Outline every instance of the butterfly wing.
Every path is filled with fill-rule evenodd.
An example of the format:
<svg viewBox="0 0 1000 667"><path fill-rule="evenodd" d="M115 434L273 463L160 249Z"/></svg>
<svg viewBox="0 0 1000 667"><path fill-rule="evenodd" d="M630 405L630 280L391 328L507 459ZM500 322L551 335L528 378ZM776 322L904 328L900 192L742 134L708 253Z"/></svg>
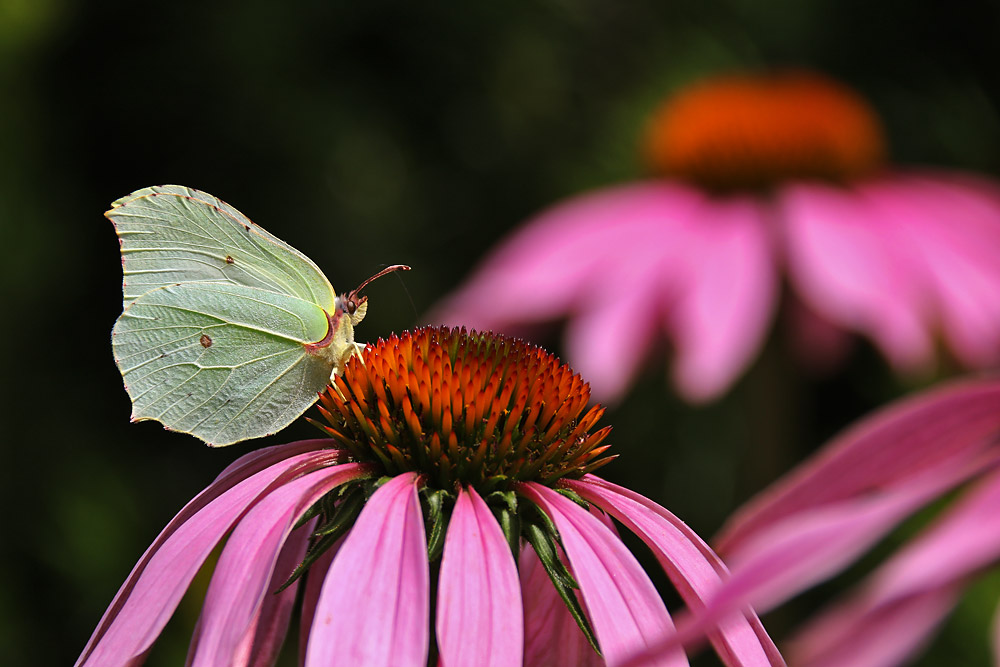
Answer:
<svg viewBox="0 0 1000 667"><path fill-rule="evenodd" d="M113 351L133 404L132 420L156 419L173 430L192 434L217 447L270 434L287 426L315 402L318 393L326 387L343 351L352 348L353 333L348 317L330 319L322 308L306 300L244 285L193 282L150 290L132 301L115 324L112 336Z"/></svg>
<svg viewBox="0 0 1000 667"><path fill-rule="evenodd" d="M335 310L336 294L326 277L309 258L252 222L236 209L209 194L181 186L167 185L141 189L114 202L106 215L114 224L120 240L124 273L123 294L125 308L138 297L152 290L170 285L207 282L246 286L295 297L312 303L332 314Z"/></svg>

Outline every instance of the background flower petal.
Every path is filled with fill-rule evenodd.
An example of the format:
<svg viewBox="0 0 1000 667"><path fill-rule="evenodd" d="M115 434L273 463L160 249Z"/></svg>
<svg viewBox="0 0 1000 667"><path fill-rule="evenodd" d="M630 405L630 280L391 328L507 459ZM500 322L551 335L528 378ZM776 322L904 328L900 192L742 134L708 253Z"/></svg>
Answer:
<svg viewBox="0 0 1000 667"><path fill-rule="evenodd" d="M191 581L212 549L245 511L258 499L276 485L301 473L336 460L339 453L331 450L313 451L329 440L313 440L274 447L252 453L236 461L177 514L148 548L118 592L78 660L76 664L127 664L147 651L170 617Z"/></svg>
<svg viewBox="0 0 1000 667"><path fill-rule="evenodd" d="M665 315L668 329L673 331L677 352L673 376L682 395L696 401L710 400L726 390L751 361L761 346L774 310L777 293L777 275L765 214L760 203L751 198L734 197L720 200L707 199L691 222L698 241L687 244L683 263L687 268L676 291L676 301Z"/></svg>
<svg viewBox="0 0 1000 667"><path fill-rule="evenodd" d="M960 361L971 367L985 367L1000 361L1000 264L1000 194L995 186L969 179L964 182L931 172L903 172L860 186L859 196L865 197L876 210L879 222L891 239L893 246L912 267L912 274L920 277L934 301L933 320L942 330L953 352Z"/></svg>
<svg viewBox="0 0 1000 667"><path fill-rule="evenodd" d="M518 491L541 508L554 521L573 572L580 586L582 597L606 662L613 666L662 637L672 633L674 628L663 602L645 573L619 538L598 519L572 501L553 490L534 483L518 485ZM651 664L666 665L688 665L682 649L676 648L654 660Z"/></svg>
<svg viewBox="0 0 1000 667"><path fill-rule="evenodd" d="M522 665L524 640L522 606L517 568L504 534L491 511L474 489L460 489L449 524L440 569L440 582L437 600L437 633L441 662L444 666L477 665Z"/></svg>
<svg viewBox="0 0 1000 667"><path fill-rule="evenodd" d="M995 452L975 461L951 461L890 489L804 511L777 522L749 539L727 560L733 574L692 622L682 624L677 638L663 643L669 646L706 632L720 618L730 611L748 604L763 612L839 571L882 537L904 517L968 478L984 472L1000 463L1000 452Z"/></svg>
<svg viewBox="0 0 1000 667"><path fill-rule="evenodd" d="M595 301L594 288L603 285L620 285L619 273L631 260L632 254L640 248L661 245L666 253L670 252L669 236L672 219L687 217L687 212L700 201L701 195L693 189L664 183L649 182L607 188L569 199L543 212L514 231L474 272L462 288L436 307L426 319L433 324L449 324L511 332L511 327L519 324L565 318L575 311L606 306Z"/></svg>
<svg viewBox="0 0 1000 667"><path fill-rule="evenodd" d="M281 548L299 517L328 492L366 472L364 464L350 463L311 472L274 490L254 506L239 523L227 541L212 578L189 656L189 663L195 667L230 663L235 657L250 658L238 650L253 634L264 596L274 592L266 587L275 575L275 569ZM294 564L287 572L276 574L284 581L294 568Z"/></svg>
<svg viewBox="0 0 1000 667"><path fill-rule="evenodd" d="M937 623L929 614L931 609L939 610L938 621L951 609L946 600L954 601L967 577L1000 559L1000 474L993 473L914 541L909 543L871 575L860 592L810 621L795 641L797 651L832 665L829 656L842 655L845 649L838 645L852 643L854 639L878 625L900 617L911 618L911 622L896 633L892 640L898 651L908 654L920 646ZM913 615L923 622L917 623Z"/></svg>
<svg viewBox="0 0 1000 667"><path fill-rule="evenodd" d="M890 405L846 431L815 455L739 509L724 527L716 541L719 553L730 554L753 535L782 518L798 512L895 484L952 459L971 460L992 445L992 439L1000 430L1000 380L993 378L958 381Z"/></svg>
<svg viewBox="0 0 1000 667"><path fill-rule="evenodd" d="M687 604L693 610L700 610L728 576L728 570L715 553L685 524L665 509L641 495L591 475L578 480L566 480L562 484L610 514L639 536L650 547ZM708 636L726 665L784 665L784 661L753 611L749 609L726 616Z"/></svg>
<svg viewBox="0 0 1000 667"><path fill-rule="evenodd" d="M865 614L862 609L842 608L844 615L829 619L831 623L794 639L787 650L794 664L810 667L839 667L846 664L855 667L892 667L903 663L923 642L952 609L959 596L959 586L946 586L881 607L873 613Z"/></svg>
<svg viewBox="0 0 1000 667"><path fill-rule="evenodd" d="M912 370L929 364L933 351L928 326L930 307L925 282L899 254L878 213L869 201L852 190L816 184L786 186L778 197L787 264L793 287L802 299L817 312L844 327L869 335L892 363L901 369Z"/></svg>
<svg viewBox="0 0 1000 667"><path fill-rule="evenodd" d="M429 571L423 520L417 492L418 477L414 472L395 476L371 496L335 557L322 588L315 611L305 665L353 664L371 666L423 667L427 661L429 632Z"/></svg>

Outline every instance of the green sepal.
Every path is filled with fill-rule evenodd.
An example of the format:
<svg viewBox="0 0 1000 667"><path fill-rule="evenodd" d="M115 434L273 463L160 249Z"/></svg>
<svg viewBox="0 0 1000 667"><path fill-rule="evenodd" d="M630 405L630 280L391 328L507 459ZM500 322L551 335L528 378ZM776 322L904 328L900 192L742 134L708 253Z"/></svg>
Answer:
<svg viewBox="0 0 1000 667"><path fill-rule="evenodd" d="M293 571L287 580L276 590L274 594L280 593L302 576L320 556L336 543L336 542L343 534L337 534L331 533L324 536L311 545L303 560Z"/></svg>
<svg viewBox="0 0 1000 667"><path fill-rule="evenodd" d="M354 524L365 503L365 495L359 486L353 486L353 493L346 493L340 503L335 505L332 510L324 509L324 513L330 518L312 533L312 537L317 538L311 545L302 561L293 571L286 582L277 589L278 594L296 581L317 559L347 533ZM332 494L327 494L316 506L328 502L333 505Z"/></svg>
<svg viewBox="0 0 1000 667"><path fill-rule="evenodd" d="M332 511L327 513L330 518L314 530L313 537L322 537L333 533L342 534L353 525L365 503L364 493L356 486L353 493L345 494L340 503Z"/></svg>
<svg viewBox="0 0 1000 667"><path fill-rule="evenodd" d="M369 497L376 490L393 479L393 476L386 475L379 478L373 483L369 491Z"/></svg>
<svg viewBox="0 0 1000 667"><path fill-rule="evenodd" d="M342 499L359 487L360 484L367 480L362 479L340 486L324 495L321 499L308 508L306 512L297 520L293 527L293 530L300 528L304 525L311 519L322 514L330 516L336 511L338 500Z"/></svg>
<svg viewBox="0 0 1000 667"><path fill-rule="evenodd" d="M525 526L524 535L535 551L560 597L592 647L600 655L601 653L594 634L578 600L572 589L580 588L558 556L554 534L545 531L539 525L532 523ZM544 515L540 510L537 514Z"/></svg>
<svg viewBox="0 0 1000 667"><path fill-rule="evenodd" d="M489 494L485 499L488 504L492 505L499 501L506 505L510 512L517 512L518 507L517 496L514 491L497 491Z"/></svg>
<svg viewBox="0 0 1000 667"><path fill-rule="evenodd" d="M584 509L589 511L590 507L589 503L581 497L578 493L571 489L565 488L554 488L553 490L574 502Z"/></svg>
<svg viewBox="0 0 1000 667"><path fill-rule="evenodd" d="M541 521L548 536L551 536L554 541L558 541L559 537L558 531L554 523L551 519L545 512L533 505L528 505L534 510L533 517ZM529 525L534 525L534 524L529 521ZM577 587L575 582L573 587Z"/></svg>
<svg viewBox="0 0 1000 667"><path fill-rule="evenodd" d="M325 501L328 496L336 494L338 491L332 491L308 508L304 514L297 520L293 527L293 531L303 526L310 520L325 511Z"/></svg>
<svg viewBox="0 0 1000 667"><path fill-rule="evenodd" d="M516 563L520 550L521 521L519 516L516 512L506 508L493 509L495 517L500 525Z"/></svg>
<svg viewBox="0 0 1000 667"><path fill-rule="evenodd" d="M450 497L448 492L441 490L427 491L424 495L428 527L427 544L428 558L430 562L436 561L443 551L447 524L447 520L444 509L446 500Z"/></svg>

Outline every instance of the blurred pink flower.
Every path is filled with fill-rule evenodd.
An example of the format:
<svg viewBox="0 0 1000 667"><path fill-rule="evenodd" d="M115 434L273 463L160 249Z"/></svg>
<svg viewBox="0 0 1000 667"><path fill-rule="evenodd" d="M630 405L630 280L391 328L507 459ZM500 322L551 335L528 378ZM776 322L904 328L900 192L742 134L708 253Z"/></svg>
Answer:
<svg viewBox="0 0 1000 667"><path fill-rule="evenodd" d="M540 214L493 251L465 284L436 307L427 320L528 335L537 324L566 319L565 350L568 361L589 378L598 400L615 400L627 389L662 336L669 340L675 353L672 377L682 396L693 401L709 400L726 391L756 356L775 312L782 274L796 299L789 311L800 347L819 365L839 358L850 331L869 337L899 372L925 370L933 363L938 334L959 364L976 369L1000 363L1000 186L986 179L944 171L886 169L880 123L864 100L836 83L811 73L793 73L733 76L704 81L677 94L652 120L645 144L648 161L661 178L612 187L575 197Z"/></svg>
<svg viewBox="0 0 1000 667"><path fill-rule="evenodd" d="M898 402L856 425L744 506L726 525L715 543L731 568L731 577L693 622L679 622L680 634L667 642L666 646L706 625L729 609L749 604L764 612L846 568L915 511L962 488L962 495L915 538L887 560L844 600L809 621L787 645L792 664L812 667L829 666L875 667L897 665L912 657L950 611L964 589L982 570L1000 563L1000 378L963 381ZM994 628L994 651L1000 639L1000 629Z"/></svg>
<svg viewBox="0 0 1000 667"><path fill-rule="evenodd" d="M190 665L273 665L285 637L301 578L281 590L298 564L308 565L302 598L300 656L305 665L426 665L430 659L445 665L612 665L675 630L669 612L644 571L619 538L611 516L647 543L689 607L696 610L721 587L728 571L713 551L679 519L649 500L588 473L611 460L602 444L608 427L591 432L603 412L598 406L586 411L590 387L553 356L520 341L443 329L423 329L368 346L321 399L329 439L304 441L248 453L229 467L169 523L130 574L85 648L77 665L130 665L142 662L194 577L216 545L225 540L189 650ZM708 630L709 639L726 665L784 665L752 609L739 607L724 614ZM677 647L654 659L654 664L687 665L684 651ZM432 566L438 568L435 623L430 623Z"/></svg>

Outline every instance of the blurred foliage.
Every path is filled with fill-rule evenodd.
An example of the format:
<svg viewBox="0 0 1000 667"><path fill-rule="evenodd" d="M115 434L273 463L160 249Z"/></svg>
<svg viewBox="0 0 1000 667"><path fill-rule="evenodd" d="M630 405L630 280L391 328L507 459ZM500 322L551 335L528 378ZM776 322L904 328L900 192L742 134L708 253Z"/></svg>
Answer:
<svg viewBox="0 0 1000 667"><path fill-rule="evenodd" d="M111 201L139 187L173 181L218 195L314 259L343 291L388 263L410 263L403 285L390 278L371 286L371 312L359 332L363 340L412 326L430 305L458 282L493 243L529 215L567 194L640 175L634 141L647 112L671 89L709 71L774 64L818 67L860 89L883 113L896 159L1000 173L1000 10L993 0L969 0L942 11L938 2L687 0L677 2L572 0L442 3L225 0L216 3L41 0L0 0L0 229L4 236L0 274L5 305L2 498L7 524L0 557L8 581L0 589L0 664L67 664L73 660L134 562L168 519L230 461L259 443L214 450L150 423L130 425L128 401L110 353L108 332L120 310L120 263L112 226L100 216ZM606 474L656 499L709 537L732 508L851 420L902 391L875 355L862 348L844 373L819 380L794 372L777 337L759 363L724 401L696 411L677 402L654 371L609 418L621 458ZM997 589L995 578L977 588L928 655L949 665L949 645L982 642ZM199 608L185 602L153 664L177 664ZM271 443L313 434L299 423ZM968 651L969 664L987 664L980 646Z"/></svg>

